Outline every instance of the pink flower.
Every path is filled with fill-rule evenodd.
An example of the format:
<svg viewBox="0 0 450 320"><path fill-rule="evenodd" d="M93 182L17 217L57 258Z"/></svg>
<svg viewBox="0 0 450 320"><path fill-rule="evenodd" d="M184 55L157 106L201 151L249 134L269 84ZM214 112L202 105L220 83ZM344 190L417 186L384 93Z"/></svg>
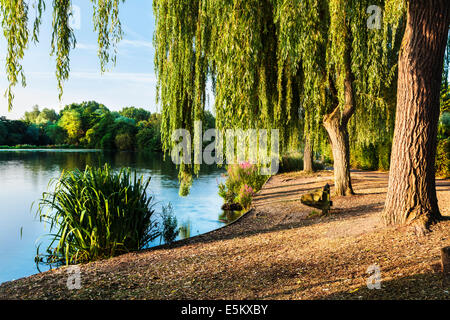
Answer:
<svg viewBox="0 0 450 320"><path fill-rule="evenodd" d="M252 187L247 185L248 184L244 184L241 188L241 192L245 193L249 195L253 195L254 193L254 191Z"/></svg>
<svg viewBox="0 0 450 320"><path fill-rule="evenodd" d="M247 161L248 162L244 162L240 163L240 168L244 169L245 170L250 169L248 168L252 168L252 164L251 163Z"/></svg>

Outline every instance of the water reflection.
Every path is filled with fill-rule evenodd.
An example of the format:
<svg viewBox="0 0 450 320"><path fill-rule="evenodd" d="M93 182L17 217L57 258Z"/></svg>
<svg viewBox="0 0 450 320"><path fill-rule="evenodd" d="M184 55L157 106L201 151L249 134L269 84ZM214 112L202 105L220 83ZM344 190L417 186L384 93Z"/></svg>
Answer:
<svg viewBox="0 0 450 320"><path fill-rule="evenodd" d="M182 223L181 227L179 229L179 235L181 239L186 239L191 237L191 223L188 219L188 221Z"/></svg>
<svg viewBox="0 0 450 320"><path fill-rule="evenodd" d="M242 216L245 212L245 210L241 211L237 211L225 210L219 215L219 221L224 222L222 223L228 224L233 222Z"/></svg>
<svg viewBox="0 0 450 320"><path fill-rule="evenodd" d="M182 239L214 230L228 223L231 219L223 219L224 214L220 208L223 201L218 195L217 184L224 170L213 166L202 166L199 177L195 179L189 195L183 198L178 195L178 171L175 165L168 159L164 160L162 154L123 152L116 153L100 152L88 152L76 150L65 151L57 150L9 150L0 152L0 227L0 283L37 273L34 258L36 251L36 240L50 231L36 219L35 212L30 210L33 203L41 198L43 192L47 191L49 181L59 177L62 171L66 169L84 169L86 165L97 167L109 163L112 168L130 167L136 170L141 174L151 176L150 191L155 198L155 210L160 213L162 205L172 204L181 229L178 239ZM160 239L156 239L153 245L160 244Z"/></svg>

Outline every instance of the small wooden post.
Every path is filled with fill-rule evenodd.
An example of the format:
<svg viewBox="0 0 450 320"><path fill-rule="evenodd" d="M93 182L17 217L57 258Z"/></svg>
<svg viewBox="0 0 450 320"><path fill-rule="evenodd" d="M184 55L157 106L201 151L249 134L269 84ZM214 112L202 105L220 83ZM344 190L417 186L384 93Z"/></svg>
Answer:
<svg viewBox="0 0 450 320"><path fill-rule="evenodd" d="M449 247L445 247L441 249L441 255L442 271L444 275L450 275L450 245Z"/></svg>

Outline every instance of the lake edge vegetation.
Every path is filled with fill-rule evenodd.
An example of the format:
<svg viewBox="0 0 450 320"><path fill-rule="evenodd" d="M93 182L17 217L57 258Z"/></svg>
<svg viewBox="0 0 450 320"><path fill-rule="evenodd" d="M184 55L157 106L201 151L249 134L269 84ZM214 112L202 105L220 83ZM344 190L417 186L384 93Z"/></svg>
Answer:
<svg viewBox="0 0 450 320"><path fill-rule="evenodd" d="M39 245L37 249L36 263L57 266L67 264L79 264L112 257L121 254L146 248L149 243L161 235L158 223L153 217L153 196L148 195L147 190L152 178L139 176L130 169L122 169L118 172L113 171L109 165L105 164L102 168L92 168L87 166L85 170L64 171L59 179L54 179L48 186L54 186L54 190L45 192L37 205L37 215L40 221L49 225L51 242L42 254Z"/></svg>

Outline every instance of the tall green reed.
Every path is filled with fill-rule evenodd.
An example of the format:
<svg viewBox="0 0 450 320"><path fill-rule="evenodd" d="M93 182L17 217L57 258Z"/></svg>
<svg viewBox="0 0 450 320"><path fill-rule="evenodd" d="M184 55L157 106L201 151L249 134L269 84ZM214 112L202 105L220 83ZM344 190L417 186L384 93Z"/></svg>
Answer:
<svg viewBox="0 0 450 320"><path fill-rule="evenodd" d="M152 197L147 195L150 178L139 177L128 168L115 172L106 164L104 167L94 168L87 166L85 170L64 171L59 179L51 181L50 185L56 183L54 192L45 192L39 203L37 214L41 222L45 222L50 225L51 241L46 250L45 254L40 254L40 244L37 249L36 264L56 265L84 263L115 256L144 248L160 235L156 221L152 220L153 210Z"/></svg>

